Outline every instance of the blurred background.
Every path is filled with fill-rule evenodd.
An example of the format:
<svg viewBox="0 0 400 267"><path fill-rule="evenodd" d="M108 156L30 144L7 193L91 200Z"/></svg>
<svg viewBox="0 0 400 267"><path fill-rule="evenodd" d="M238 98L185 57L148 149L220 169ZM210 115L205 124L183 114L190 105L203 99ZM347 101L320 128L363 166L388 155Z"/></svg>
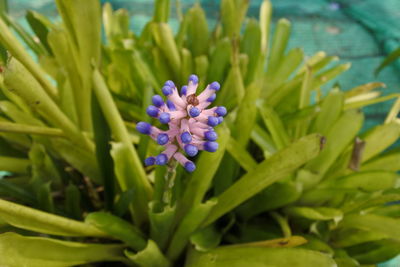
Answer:
<svg viewBox="0 0 400 267"><path fill-rule="evenodd" d="M352 62L352 68L340 77L340 81L334 81L329 85L338 84L344 91L358 85L373 81L383 81L387 86L383 91L384 95L400 91L400 66L399 62L383 70L378 76L374 76L374 70L389 52L400 46L400 0L394 0L340 0L335 1L321 0L271 0L274 8L273 14L275 22L278 18L287 17L293 24L292 37L289 44L290 47L302 47L307 55L311 55L316 52L322 50L329 55L337 55L342 62ZM129 10L131 17L131 28L136 33L140 33L146 22L151 19L153 8L153 0L111 0L114 9L125 8ZM32 9L58 20L54 0L9 0L9 13L28 29L28 26L24 18L27 9ZM206 11L210 28L214 26L218 19L219 1L215 0L171 0L172 6L170 24L177 30L178 21L176 9L177 3L185 11L196 2L200 2ZM385 116L393 101L367 107L365 111L368 117L366 128L383 121ZM258 17L258 10L262 0L250 0L249 17Z"/></svg>

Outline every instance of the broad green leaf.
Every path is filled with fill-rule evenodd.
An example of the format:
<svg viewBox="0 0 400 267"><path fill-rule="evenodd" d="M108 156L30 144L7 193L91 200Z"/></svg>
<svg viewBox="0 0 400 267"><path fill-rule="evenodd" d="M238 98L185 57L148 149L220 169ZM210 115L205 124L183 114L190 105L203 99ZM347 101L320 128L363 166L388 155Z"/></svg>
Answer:
<svg viewBox="0 0 400 267"><path fill-rule="evenodd" d="M289 215L295 217L300 217L312 220L335 220L337 221L341 219L343 215L343 213L338 209L326 207L298 207L294 206L296 207L291 207L285 208L285 212Z"/></svg>
<svg viewBox="0 0 400 267"><path fill-rule="evenodd" d="M122 191L135 187L135 200L133 203L135 214L136 223L139 224L147 220L148 202L150 199L152 193L152 189L137 153L131 142L129 134L117 107L105 82L99 71L95 70L93 74L94 90L102 111L107 122L115 139L119 143L114 143L111 153L114 160L115 174Z"/></svg>
<svg viewBox="0 0 400 267"><path fill-rule="evenodd" d="M274 110L268 106L260 103L258 106L260 113L261 116L267 128L270 133L275 145L278 150L284 148L289 144L290 140L289 136L283 124L281 119L275 110Z"/></svg>
<svg viewBox="0 0 400 267"><path fill-rule="evenodd" d="M332 244L336 247L342 248L347 247L372 241L381 240L385 238L388 238L386 234L381 233L373 231L366 229L365 230L357 228L346 228L336 231L332 232L332 236L331 240Z"/></svg>
<svg viewBox="0 0 400 267"><path fill-rule="evenodd" d="M90 178L97 183L101 184L102 182L101 177L99 172L99 168L93 153L71 143L66 140L60 139L52 139L51 142L53 149L67 162L72 166Z"/></svg>
<svg viewBox="0 0 400 267"><path fill-rule="evenodd" d="M342 112L344 98L343 96L343 92L337 89L333 89L335 90L330 91L327 97L323 100L320 111L317 116L311 128L310 132L316 132L325 135L329 132L328 131L337 120Z"/></svg>
<svg viewBox="0 0 400 267"><path fill-rule="evenodd" d="M399 98L400 94L392 94L380 97L378 97L379 95L380 94L370 93L369 94L365 94L364 96L359 96L359 98L365 97L365 99L361 99L354 101L353 100L355 99L349 99L345 101L344 109L346 110L351 109L359 109L369 105L377 104L383 102L385 102L389 100L395 98Z"/></svg>
<svg viewBox="0 0 400 267"><path fill-rule="evenodd" d="M305 267L315 266L332 267L336 267L336 263L328 255L318 252L304 249L292 248L277 248L237 247L233 248L226 246L207 252L198 252L194 250L191 250L186 261L185 266L196 267L204 266L213 267L235 267L250 266L254 267L271 266L282 266Z"/></svg>
<svg viewBox="0 0 400 267"><path fill-rule="evenodd" d="M48 93L52 98L56 98L57 93L57 89L53 86L47 78L45 73L41 67L34 61L15 36L11 32L8 28L3 19L0 19L0 41L3 46L17 59L21 62L38 81L43 87L46 93Z"/></svg>
<svg viewBox="0 0 400 267"><path fill-rule="evenodd" d="M400 241L396 240L388 239L373 241L366 243L347 248L348 254L362 264L375 264L384 262L388 260L397 256L400 252Z"/></svg>
<svg viewBox="0 0 400 267"><path fill-rule="evenodd" d="M108 237L108 235L94 227L81 222L69 219L59 216L37 210L4 200L0 200L0 218L7 223L16 227L41 233L65 236L85 236L104 237Z"/></svg>
<svg viewBox="0 0 400 267"><path fill-rule="evenodd" d="M360 189L367 192L372 192L387 189L393 188L398 177L397 173L382 171L369 171L367 172L358 172L347 176L329 180L326 184L325 182L321 187L337 188L344 188L349 189L353 188L356 189Z"/></svg>
<svg viewBox="0 0 400 267"><path fill-rule="evenodd" d="M5 233L0 235L0 253L2 256L0 260L0 265L4 266L13 267L27 266L34 267L64 267L85 264L93 262L112 261L124 261L122 250L124 246L118 245L92 244L64 241L41 237L27 237L12 233Z"/></svg>
<svg viewBox="0 0 400 267"><path fill-rule="evenodd" d="M301 193L301 186L293 183L285 182L277 182L253 197L242 205L237 208L239 215L245 219L249 219L254 216L269 210L271 210L279 208L294 202L300 197Z"/></svg>
<svg viewBox="0 0 400 267"><path fill-rule="evenodd" d="M223 27L224 34L232 38L237 37L240 33L242 23L248 9L249 1L245 0L238 0L234 1L226 0L221 0L221 20Z"/></svg>
<svg viewBox="0 0 400 267"><path fill-rule="evenodd" d="M172 231L172 227L176 209L169 206L167 206L160 212L156 212L152 211L149 213L150 225L150 235L151 239L155 241L162 250L164 250L166 246ZM154 202L149 205L154 205Z"/></svg>
<svg viewBox="0 0 400 267"><path fill-rule="evenodd" d="M273 90L285 83L290 76L299 66L303 61L304 55L304 53L302 49L298 48L294 48L288 52L288 54L283 57L282 61L279 66L274 75L271 79L266 86L267 86L268 90Z"/></svg>
<svg viewBox="0 0 400 267"><path fill-rule="evenodd" d="M244 175L235 183L219 196L217 205L212 210L204 225L211 223L226 213L264 189L280 179L284 178L311 159L318 155L320 148L321 136L314 134L302 138L262 162L252 171Z"/></svg>
<svg viewBox="0 0 400 267"><path fill-rule="evenodd" d="M351 64L349 63L344 63L346 64L341 64L331 68L315 76L315 79L313 79L313 83L311 87L313 89L319 88L320 87L336 77L342 73L348 70L351 66Z"/></svg>
<svg viewBox="0 0 400 267"><path fill-rule="evenodd" d="M229 69L230 62L232 49L230 40L227 38L223 38L217 42L216 46L210 57L210 62L207 75L208 82L217 81L224 81Z"/></svg>
<svg viewBox="0 0 400 267"><path fill-rule="evenodd" d="M397 141L400 135L400 124L396 122L392 122L387 124L377 126L370 131L365 134L362 138L366 142L365 148L362 155L362 162L365 162L370 159L377 155L383 151L395 142Z"/></svg>
<svg viewBox="0 0 400 267"><path fill-rule="evenodd" d="M171 266L171 265L170 261L166 258L160 250L156 243L152 240L148 240L147 245L145 248L136 254L131 252L127 250L125 250L125 254L131 261L139 266L143 267L152 266L163 267L167 267Z"/></svg>
<svg viewBox="0 0 400 267"><path fill-rule="evenodd" d="M11 88L35 110L39 112L39 113L53 124L63 130L70 140L89 151L93 151L93 145L73 123L60 109L57 105L45 92L42 87L21 63L14 58L10 58L7 67L3 73L4 77L4 83L6 87Z"/></svg>
<svg viewBox="0 0 400 267"><path fill-rule="evenodd" d="M228 142L227 145L226 149L239 164L247 171L251 171L257 164L256 162L245 148L244 148L236 141L231 137Z"/></svg>
<svg viewBox="0 0 400 267"><path fill-rule="evenodd" d="M286 19L280 19L277 24L272 41L272 46L269 54L268 69L268 77L272 77L276 71L284 55L288 41L291 29L291 23Z"/></svg>
<svg viewBox="0 0 400 267"><path fill-rule="evenodd" d="M191 236L198 228L207 217L212 209L215 205L217 203L216 199L212 199L204 203L199 204L197 203L193 206L191 210L187 212L186 216L182 219L171 240L171 242L168 248L167 253L168 258L175 260L178 258L185 248Z"/></svg>
<svg viewBox="0 0 400 267"><path fill-rule="evenodd" d="M259 77L258 71L259 65L261 61L261 30L257 20L251 18L247 23L240 48L242 53L248 54L249 61L247 69L247 73L245 76L245 85L249 85L253 82L255 77Z"/></svg>
<svg viewBox="0 0 400 267"><path fill-rule="evenodd" d="M197 3L188 11L187 16L189 16L189 19L187 31L187 44L194 57L200 56L201 55L206 54L208 47L208 27L205 13L202 7Z"/></svg>
<svg viewBox="0 0 400 267"><path fill-rule="evenodd" d="M137 251L140 251L146 247L146 241L142 233L136 227L124 220L118 217L108 213L102 212L95 212L90 214L85 218L85 222L92 225L111 236L120 240L131 247Z"/></svg>
<svg viewBox="0 0 400 267"><path fill-rule="evenodd" d="M330 247L331 246L319 238L313 235L311 235L307 234L309 235L304 235L304 237L307 242L300 247L303 248L318 251L323 252L329 255L333 255L334 254L334 250Z"/></svg>
<svg viewBox="0 0 400 267"><path fill-rule="evenodd" d="M170 0L156 0L155 2L154 9L154 13L153 20L157 22L167 22L169 18L170 8Z"/></svg>
<svg viewBox="0 0 400 267"><path fill-rule="evenodd" d="M346 216L345 216L338 226L338 229L350 228L354 228L366 230L378 233L397 240L400 240L400 219L395 219L388 217L371 214L351 214Z"/></svg>
<svg viewBox="0 0 400 267"><path fill-rule="evenodd" d="M363 114L357 111L347 111L333 124L327 133L326 138L326 143L323 150L320 155L308 163L304 168L314 174L313 178L302 182L305 182L307 188L315 185L319 181L345 149L354 139L361 128L363 120Z"/></svg>
<svg viewBox="0 0 400 267"><path fill-rule="evenodd" d="M396 172L400 170L400 153L396 151L397 152L391 152L384 154L378 156L366 162L362 165L360 170L363 171L378 171L376 170L391 171Z"/></svg>
<svg viewBox="0 0 400 267"><path fill-rule="evenodd" d="M30 161L27 159L8 157L0 156L0 169L3 171L7 171L15 173L26 173L28 172L28 168L30 165Z"/></svg>
<svg viewBox="0 0 400 267"><path fill-rule="evenodd" d="M175 42L172 31L169 25L165 23L153 23L153 37L156 43L166 58L171 69L175 70L175 74L178 74L178 72L181 68L181 60L178 49Z"/></svg>
<svg viewBox="0 0 400 267"><path fill-rule="evenodd" d="M197 168L188 182L182 200L178 202L177 209L177 220L180 221L185 213L189 211L192 207L201 203L203 198L207 191L218 168L223 156L225 152L226 146L230 137L230 133L228 128L223 124L218 127L217 132L218 136L220 137L218 141L219 143L219 147L217 151L213 153L202 153L196 163ZM211 161L213 164L209 165Z"/></svg>

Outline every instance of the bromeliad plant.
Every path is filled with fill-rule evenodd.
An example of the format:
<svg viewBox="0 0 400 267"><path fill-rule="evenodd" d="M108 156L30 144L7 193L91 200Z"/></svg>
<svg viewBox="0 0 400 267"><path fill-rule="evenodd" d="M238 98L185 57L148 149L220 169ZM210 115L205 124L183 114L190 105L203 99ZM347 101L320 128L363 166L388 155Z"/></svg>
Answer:
<svg viewBox="0 0 400 267"><path fill-rule="evenodd" d="M28 12L26 17L34 33L34 38L4 13L0 22L0 41L2 48L0 119L0 169L10 173L0 180L0 240L0 266L69 266L111 261L113 265L156 266L357 266L381 262L398 254L400 245L400 206L386 204L400 199L397 173L400 169L400 153L398 149L387 150L399 138L398 106L394 106L383 124L360 135L363 120L362 107L399 96L398 94L380 97L375 89L384 85L372 82L344 92L337 86L331 89L327 83L349 68L349 64L333 64L336 57L320 52L307 59L297 47L286 52L291 25L285 18L278 21L270 43L271 6L267 0L261 4L259 21L246 18L248 0L221 0L221 18L211 33L203 9L197 4L183 16L178 7L179 29L175 37L167 23L169 15L169 0L156 0L154 16L139 36L129 31L129 16L126 10L113 11L108 3L102 9L98 0L56 0L62 22L52 22L37 12ZM36 55L38 60L33 60L11 30L15 31ZM222 85L214 108L206 109L219 85L214 80ZM148 134L166 148L164 152L146 136L139 136L138 132ZM173 156L184 168L172 162L163 167ZM194 160L189 161L178 151L178 147ZM101 42L101 23L104 27L105 43ZM189 85L178 92L177 88L185 84L190 75ZM196 96L194 87L203 88L207 88ZM153 93L167 95L167 102ZM195 154L200 149L216 152ZM215 132L208 128L220 123Z"/></svg>

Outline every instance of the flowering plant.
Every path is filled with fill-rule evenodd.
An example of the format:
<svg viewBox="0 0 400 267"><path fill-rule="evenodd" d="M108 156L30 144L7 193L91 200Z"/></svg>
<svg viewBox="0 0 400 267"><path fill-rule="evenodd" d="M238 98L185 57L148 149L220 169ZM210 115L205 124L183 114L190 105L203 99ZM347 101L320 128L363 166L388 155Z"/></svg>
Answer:
<svg viewBox="0 0 400 267"><path fill-rule="evenodd" d="M37 12L28 12L26 18L35 35L31 35L4 13L0 22L0 170L8 172L0 180L0 266L70 266L86 264L103 264L138 266L299 266L358 266L377 263L393 257L400 251L399 206L386 204L400 200L398 186L399 150L391 148L400 135L398 118L399 104L393 105L384 123L360 134L364 117L360 110L365 106L387 100L390 96L381 97L376 89L384 85L376 82L351 88L345 92L336 87L330 88L328 82L349 68L349 64L334 63L336 58L319 52L309 58L297 47L286 52L291 26L285 18L279 20L270 39L271 7L269 0L264 0L259 10L260 20L246 18L249 0L221 0L221 19L210 33L204 10L197 3L183 16L179 15L180 25L175 37L168 23L170 5L168 0L156 0L153 20L149 21L139 36L129 30L129 17L126 10L114 10L108 3L102 8L97 0L55 0L62 20L53 22ZM38 60L34 60L14 33L19 35ZM102 43L102 24L107 42ZM137 132L151 136L157 144Z"/></svg>

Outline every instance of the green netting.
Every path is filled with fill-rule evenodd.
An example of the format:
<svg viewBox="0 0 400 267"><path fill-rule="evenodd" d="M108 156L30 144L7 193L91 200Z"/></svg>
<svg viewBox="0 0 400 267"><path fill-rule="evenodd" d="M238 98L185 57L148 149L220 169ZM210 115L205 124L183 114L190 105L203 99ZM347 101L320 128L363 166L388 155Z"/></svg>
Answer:
<svg viewBox="0 0 400 267"><path fill-rule="evenodd" d="M357 85L369 82L374 80L381 81L388 85L383 94L387 94L400 91L400 62L395 65L387 68L376 78L372 73L387 53L400 46L400 0L339 0L335 2L326 0L271 0L274 7L274 18L286 17L291 20L293 24L292 37L289 44L290 47L302 47L308 56L316 52L322 50L331 55L338 55L342 62L352 62L352 68L346 73L340 76L340 85L345 91ZM147 21L151 18L153 10L153 1L145 0L112 0L114 8L127 8L132 16L131 27L136 32L140 32ZM26 9L34 9L49 16L56 16L55 7L52 0L10 0L10 10L13 16L19 18L21 22L25 23L23 17ZM368 127L383 120L393 101L365 108L368 120ZM218 17L219 1L211 0L202 0L201 2L206 11L210 27L214 25ZM258 8L263 0L252 0L250 3L249 16L258 17ZM194 0L181 0L181 6L185 10L198 1ZM175 9L172 9L170 24L176 28L178 24ZM333 81L331 85L338 81Z"/></svg>

